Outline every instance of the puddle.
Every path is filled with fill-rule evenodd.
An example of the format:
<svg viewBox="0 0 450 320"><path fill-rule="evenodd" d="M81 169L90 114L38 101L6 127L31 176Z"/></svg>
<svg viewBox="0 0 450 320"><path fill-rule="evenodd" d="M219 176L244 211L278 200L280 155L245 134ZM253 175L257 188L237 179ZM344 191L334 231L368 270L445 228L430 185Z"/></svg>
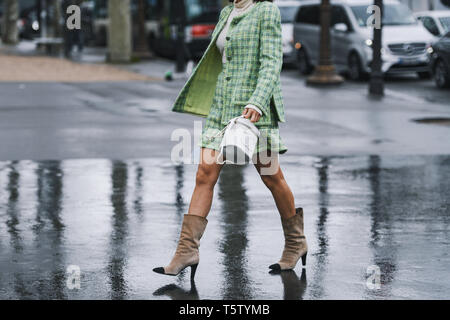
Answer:
<svg viewBox="0 0 450 320"><path fill-rule="evenodd" d="M413 119L414 122L424 124L432 124L446 126L450 126L450 118L440 117L428 117L430 118L425 118Z"/></svg>
<svg viewBox="0 0 450 320"><path fill-rule="evenodd" d="M189 273L176 278L162 276L151 272L152 268L168 263L176 247L181 221L187 210L194 185L196 165L170 165L158 159L143 159L123 161L100 160L30 161L0 162L0 299L324 299L450 299L450 286L448 246L450 239L450 156L381 157L374 155L365 157L300 157L294 162L283 164L285 175L297 201L305 210L305 232L309 243L308 265L304 272L299 266L295 271L278 275L269 274L268 266L279 258L283 244L282 229L274 201L252 166L225 166L217 185L212 209L200 249L201 261L194 286L189 284ZM81 288L73 291L67 287L70 266L78 266L81 273ZM380 288L375 290L367 285L367 271L380 273Z"/></svg>

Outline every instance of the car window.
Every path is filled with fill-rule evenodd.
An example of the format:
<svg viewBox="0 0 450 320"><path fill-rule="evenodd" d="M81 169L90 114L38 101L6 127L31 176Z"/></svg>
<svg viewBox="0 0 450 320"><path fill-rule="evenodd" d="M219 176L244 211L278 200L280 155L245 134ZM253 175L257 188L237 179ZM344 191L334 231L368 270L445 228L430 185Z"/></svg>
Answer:
<svg viewBox="0 0 450 320"><path fill-rule="evenodd" d="M308 5L306 6L302 6L300 9L296 18L296 22L298 23L302 23L314 25L319 25L320 18L319 14L320 10L318 5Z"/></svg>
<svg viewBox="0 0 450 320"><path fill-rule="evenodd" d="M383 25L410 25L417 24L417 21L414 17L409 9L405 5L401 4L384 4ZM370 16L372 16L371 12L367 13L367 5L359 5L350 7L354 15L356 20L361 27L366 27Z"/></svg>
<svg viewBox="0 0 450 320"><path fill-rule="evenodd" d="M222 8L222 0L185 0L186 14L188 22L193 23L214 23L218 20L220 12Z"/></svg>
<svg viewBox="0 0 450 320"><path fill-rule="evenodd" d="M347 14L345 10L342 6L333 6L332 9L332 17L331 26L335 26L334 25L339 23L343 23L347 25L348 30L352 30L351 29L350 21Z"/></svg>
<svg viewBox="0 0 450 320"><path fill-rule="evenodd" d="M98 0L96 1L95 2L94 11L94 15L96 18L103 19L107 18L108 14L107 0Z"/></svg>
<svg viewBox="0 0 450 320"><path fill-rule="evenodd" d="M440 35L440 33L438 27L433 18L429 17L423 17L422 20L421 20L425 28L432 34L436 36Z"/></svg>
<svg viewBox="0 0 450 320"><path fill-rule="evenodd" d="M443 17L439 18L439 20L444 30L444 32L446 32L450 31L450 16L448 17Z"/></svg>
<svg viewBox="0 0 450 320"><path fill-rule="evenodd" d="M280 9L281 17L281 22L284 23L293 23L294 21L294 19L298 9L298 6L280 6L279 9Z"/></svg>

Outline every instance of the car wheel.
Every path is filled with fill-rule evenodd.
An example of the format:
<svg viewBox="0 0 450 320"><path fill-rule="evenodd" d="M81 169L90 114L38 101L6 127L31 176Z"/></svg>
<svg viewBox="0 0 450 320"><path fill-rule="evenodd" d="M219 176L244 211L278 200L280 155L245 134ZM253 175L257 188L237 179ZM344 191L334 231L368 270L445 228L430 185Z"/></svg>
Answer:
<svg viewBox="0 0 450 320"><path fill-rule="evenodd" d="M302 50L299 50L297 56L297 60L298 68L301 74L306 75L307 75L311 74L312 70L312 67L310 63L309 58L304 49L300 49Z"/></svg>
<svg viewBox="0 0 450 320"><path fill-rule="evenodd" d="M434 72L434 79L437 86L437 87L441 88L445 88L450 86L450 77L446 68L445 64L442 60L438 60L435 65Z"/></svg>
<svg viewBox="0 0 450 320"><path fill-rule="evenodd" d="M420 79L431 79L431 74L428 72L419 72L417 73Z"/></svg>
<svg viewBox="0 0 450 320"><path fill-rule="evenodd" d="M358 55L358 54L354 52L350 54L348 61L348 74L350 79L354 81L358 81L363 79L363 73L362 68L361 61Z"/></svg>

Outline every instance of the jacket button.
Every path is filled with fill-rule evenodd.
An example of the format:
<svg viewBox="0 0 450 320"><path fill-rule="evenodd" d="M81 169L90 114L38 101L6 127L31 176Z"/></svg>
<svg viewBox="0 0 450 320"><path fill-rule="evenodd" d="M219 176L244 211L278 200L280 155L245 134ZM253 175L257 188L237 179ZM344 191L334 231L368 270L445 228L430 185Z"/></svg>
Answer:
<svg viewBox="0 0 450 320"><path fill-rule="evenodd" d="M226 37L226 40L229 41L230 39L230 37Z"/></svg>
<svg viewBox="0 0 450 320"><path fill-rule="evenodd" d="M231 80L231 77L226 77L226 80L229 81Z"/></svg>

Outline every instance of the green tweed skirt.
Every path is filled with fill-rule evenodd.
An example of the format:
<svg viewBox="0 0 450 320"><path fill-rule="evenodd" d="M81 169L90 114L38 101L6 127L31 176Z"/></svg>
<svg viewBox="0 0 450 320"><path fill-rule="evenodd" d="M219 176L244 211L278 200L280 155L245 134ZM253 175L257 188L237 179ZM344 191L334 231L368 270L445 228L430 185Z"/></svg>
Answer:
<svg viewBox="0 0 450 320"><path fill-rule="evenodd" d="M198 145L203 148L207 148L219 151L219 148L223 137L220 133L227 126L222 124L221 117L223 111L216 99L214 98L208 117L207 117L205 126L203 127L201 139ZM272 124L265 126L259 126L256 124L260 132L260 137L255 151L255 155L261 152L267 152L268 150L272 153L276 153L283 154L287 152L287 148L282 141L279 131L278 123L276 120L272 120ZM271 119L276 119L275 110L271 110L272 114Z"/></svg>

